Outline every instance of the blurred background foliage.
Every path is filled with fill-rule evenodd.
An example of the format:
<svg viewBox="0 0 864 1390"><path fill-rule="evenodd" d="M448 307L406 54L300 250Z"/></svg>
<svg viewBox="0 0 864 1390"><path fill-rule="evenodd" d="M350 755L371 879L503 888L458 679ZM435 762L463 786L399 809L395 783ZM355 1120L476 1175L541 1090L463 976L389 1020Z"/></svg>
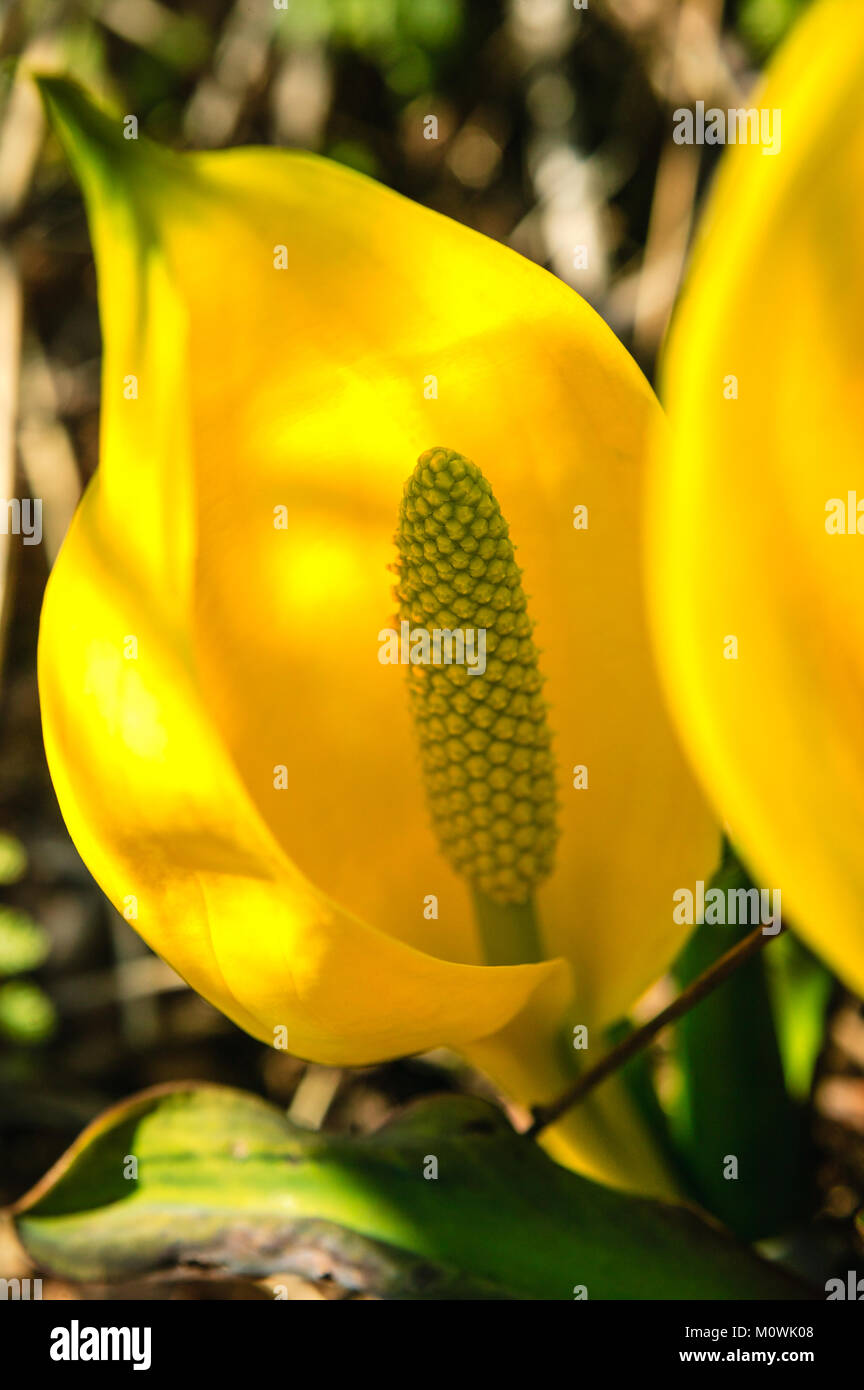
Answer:
<svg viewBox="0 0 864 1390"><path fill-rule="evenodd" d="M97 461L100 344L93 268L81 199L31 85L18 74L19 57L61 66L138 117L141 132L181 148L263 143L318 150L500 240L551 269L589 299L652 375L697 220L720 150L674 145L671 113L681 105L744 106L761 67L809 0L590 0L586 8L561 0L12 0L0 15L0 492L43 499L44 544L30 547L0 535L0 565L9 572L2 612L3 653L0 722L0 1201L9 1201L37 1179L84 1124L112 1101L153 1083L192 1078L235 1084L269 1097L301 1125L366 1133L408 1098L439 1089L488 1094L485 1083L442 1053L352 1073L307 1065L254 1043L189 991L106 903L73 850L58 813L41 748L34 654L42 589L76 502ZM864 1193L864 1020L860 1009L794 941L782 941L628 1070L634 1093L693 1195L748 1237L784 1235L786 1252L819 1279L860 1262L851 1219ZM727 1143L728 1125L762 1165L762 1204L732 1214L704 1159ZM679 987L732 942L703 927L674 968ZM639 1008L637 1021L663 1005L676 985L670 975ZM0 1272L13 1275L15 1257L0 1235ZM438 118L438 139L423 138L427 115ZM730 858L720 874L744 874Z"/></svg>

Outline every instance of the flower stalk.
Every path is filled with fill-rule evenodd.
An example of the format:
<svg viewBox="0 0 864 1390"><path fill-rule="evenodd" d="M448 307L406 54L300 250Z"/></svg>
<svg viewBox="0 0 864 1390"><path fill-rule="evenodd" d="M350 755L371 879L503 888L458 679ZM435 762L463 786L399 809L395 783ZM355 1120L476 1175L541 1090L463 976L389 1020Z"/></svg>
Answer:
<svg viewBox="0 0 864 1390"><path fill-rule="evenodd" d="M778 937L785 928L768 933L759 925L698 977L674 1000L653 1018L630 1034L614 1047L594 1066L586 1071L551 1104L533 1107L533 1124L524 1132L527 1138L535 1138L594 1090L598 1085L619 1070L650 1043L663 1028L681 1018L728 979L770 941Z"/></svg>

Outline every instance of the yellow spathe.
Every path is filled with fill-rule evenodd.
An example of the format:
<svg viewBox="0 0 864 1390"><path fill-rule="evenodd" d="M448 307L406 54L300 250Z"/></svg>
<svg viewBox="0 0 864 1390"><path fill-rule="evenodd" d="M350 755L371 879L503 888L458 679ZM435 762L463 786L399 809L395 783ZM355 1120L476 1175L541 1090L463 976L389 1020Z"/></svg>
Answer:
<svg viewBox="0 0 864 1390"><path fill-rule="evenodd" d="M649 511L647 579L652 590L657 644L669 694L697 769L762 885L782 889L784 915L852 986L864 989L864 535L829 534L830 502L855 489L864 500L864 99L864 7L855 0L822 0L801 21L751 104L782 112L782 151L770 159L752 145L727 152L665 359L664 393L674 429L671 448L660 440ZM724 659L724 643L737 637L738 659Z"/></svg>
<svg viewBox="0 0 864 1390"><path fill-rule="evenodd" d="M97 111L71 84L51 78L41 84L85 189L95 247L105 348L101 464L48 584L39 647L45 742L61 808L80 852L115 904L136 899L138 931L207 998L264 1041L283 1025L290 1051L321 1062L360 1064L443 1043L464 1050L537 1009L557 1026L565 1011L596 1028L620 1016L670 961L688 929L672 922L672 891L707 875L716 861L717 832L678 751L654 675L641 589L642 473L648 438L660 410L641 374L601 320L569 288L512 252L329 161L274 149L179 155L122 138L120 122ZM420 454L435 443L460 450L483 468L510 523L539 649L559 774L561 834L554 873L536 896L548 962L490 968L481 962L467 885L448 868L430 828L403 670L378 662L378 632L394 622L393 539L402 487ZM546 1098L567 1079L558 1059L525 1062L539 1035L485 1051L491 1069L526 1102ZM572 789L574 765L588 765L589 790ZM574 507L588 506L588 530L573 529ZM438 917L423 915L427 896L438 897Z"/></svg>

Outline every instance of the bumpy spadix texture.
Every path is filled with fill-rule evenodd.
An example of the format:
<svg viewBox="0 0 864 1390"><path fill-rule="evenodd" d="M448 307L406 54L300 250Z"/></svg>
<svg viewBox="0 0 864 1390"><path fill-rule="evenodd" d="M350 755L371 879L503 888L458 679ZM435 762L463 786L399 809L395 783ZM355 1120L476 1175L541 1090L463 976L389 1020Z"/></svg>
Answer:
<svg viewBox="0 0 864 1390"><path fill-rule="evenodd" d="M409 686L433 824L452 866L495 902L524 902L552 869L556 839L554 761L532 624L507 524L490 485L477 465L453 450L438 448L424 452L404 489L396 541L399 554L397 595L400 619L431 634L458 630L476 660L483 632L486 658L472 674L470 663L411 664Z"/></svg>
<svg viewBox="0 0 864 1390"><path fill-rule="evenodd" d="M98 270L104 349L100 464L49 579L40 631L39 680L48 764L66 822L85 863L120 910L135 896L138 931L203 995L254 1035L319 1063L363 1064L444 1044L469 1054L483 1041L483 1066L524 1103L547 1100L569 1079L556 1045L565 1008L599 1026L620 1016L671 960L688 930L672 920L672 891L711 873L718 838L675 742L654 675L642 603L640 489L648 432L660 410L643 376L600 318L566 286L512 251L328 161L272 148L180 155L123 137L122 117L99 111L69 82L42 84L85 187ZM447 863L430 827L403 671L378 662L378 633L393 609L393 522L407 471L431 439L447 441L494 468L494 491L515 530L538 633L562 776L557 864L536 891L548 961L487 967L482 959L468 882ZM582 1106L567 1124L569 1159L598 1174L646 1186L646 1155L638 1139L615 1151L608 1119L600 1140ZM590 791L566 785L575 762L589 766ZM573 506L589 508L589 530L573 530ZM439 399L424 398L427 373L439 376ZM128 374L138 377L137 399L123 394ZM137 636L137 659L127 658L127 635Z"/></svg>

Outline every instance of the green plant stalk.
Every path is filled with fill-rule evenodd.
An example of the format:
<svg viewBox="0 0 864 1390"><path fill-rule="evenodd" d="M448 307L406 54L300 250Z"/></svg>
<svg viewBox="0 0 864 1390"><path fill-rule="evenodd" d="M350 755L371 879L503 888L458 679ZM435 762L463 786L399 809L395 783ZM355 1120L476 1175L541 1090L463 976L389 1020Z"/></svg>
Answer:
<svg viewBox="0 0 864 1390"><path fill-rule="evenodd" d="M484 959L490 965L537 963L544 959L545 955L533 897L522 903L496 903L474 887L472 893L475 916L481 941Z"/></svg>

